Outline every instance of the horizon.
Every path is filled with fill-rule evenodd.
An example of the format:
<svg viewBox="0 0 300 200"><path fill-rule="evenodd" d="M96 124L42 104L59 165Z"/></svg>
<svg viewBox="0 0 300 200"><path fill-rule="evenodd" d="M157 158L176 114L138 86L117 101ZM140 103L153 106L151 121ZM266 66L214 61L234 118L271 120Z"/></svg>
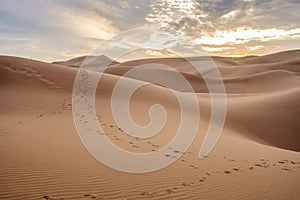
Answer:
<svg viewBox="0 0 300 200"><path fill-rule="evenodd" d="M291 50L299 48L300 28L299 14L300 2L293 0L285 1L284 6L280 0L274 0L266 2L251 0L238 1L220 0L216 1L184 0L171 0L139 1L125 0L117 2L90 0L84 3L76 0L71 2L51 1L46 2L42 1L37 2L32 0L24 2L14 0L1 3L0 15L1 13L0 26L1 44L0 54L10 55L29 58L49 62L59 60L65 60L84 55L89 55L91 51L101 43L127 30L143 27L155 27L175 30L203 48L210 56L241 57L252 55L258 56L283 51Z"/></svg>
<svg viewBox="0 0 300 200"><path fill-rule="evenodd" d="M48 63L65 62L70 60L79 58L84 57L88 57L90 56L95 57L99 57L103 56L107 58L120 63L124 62L128 62L137 60L150 59L163 59L178 58L182 58L180 57L144 57L136 59L126 59L128 60L122 59L124 60L120 59L114 60L110 57L104 54L94 55L80 55L77 57L73 57L65 59L57 60L47 60L37 59L26 57L18 56L14 55L2 54L0 56L19 57L19 58L30 59L42 62ZM213 58L214 57L228 58L239 59L250 57L261 57L276 54L280 53L296 51L300 51L300 48L296 49L292 49L283 51L279 51L271 53L259 55L238 55L234 56L228 55L227 56L211 55L209 54L208 56ZM183 57L186 58L201 57L205 57L205 55L203 56L199 56Z"/></svg>

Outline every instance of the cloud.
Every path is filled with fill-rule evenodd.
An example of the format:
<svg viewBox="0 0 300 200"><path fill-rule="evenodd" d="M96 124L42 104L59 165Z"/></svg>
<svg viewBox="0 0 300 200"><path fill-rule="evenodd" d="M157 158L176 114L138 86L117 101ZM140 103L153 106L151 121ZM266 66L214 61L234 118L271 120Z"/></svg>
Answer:
<svg viewBox="0 0 300 200"><path fill-rule="evenodd" d="M81 1L70 1L64 2L55 0L45 2L29 0L25 2L21 1L12 0L3 2L0 9L0 45L0 53L13 55L30 57L44 60L55 59L63 59L68 57L65 52L72 52L75 54L79 52L87 54L104 39L107 39L119 32L118 27L115 27L111 20L117 13L122 11L119 8L110 6L102 2L86 0L84 5ZM43 49L43 51L35 51L29 46L34 46Z"/></svg>
<svg viewBox="0 0 300 200"><path fill-rule="evenodd" d="M175 30L202 45L210 52L226 55L230 54L267 53L274 50L283 50L299 47L300 11L300 4L299 0L254 0L155 0L151 1L137 0L122 0L118 1L104 0L77 0L63 1L59 0L45 1L26 0L28 1L9 0L11 1L1 1L0 12L0 53L34 58L44 60L65 59L78 54L87 54L104 40L129 29L145 26L156 26ZM182 46L185 41L178 41Z"/></svg>
<svg viewBox="0 0 300 200"><path fill-rule="evenodd" d="M235 18L240 11L238 10L234 10L230 12L220 17L222 18L219 19L225 19L223 20L231 19Z"/></svg>
<svg viewBox="0 0 300 200"><path fill-rule="evenodd" d="M296 0L288 0L284 2L277 0L217 0L213 1L203 0L175 1L161 0L153 3L150 13L147 18L150 23L160 24L160 26L180 31L195 40L197 44L208 45L217 45L222 46L226 44L231 45L230 49L221 47L217 48L205 48L212 52L222 49L221 53L233 52L228 50L234 49L237 51L245 52L245 48L240 45L249 42L254 42L259 43L267 41L279 41L294 40L299 45L300 12L300 2ZM181 4L186 4L192 6L187 6L182 9L177 8ZM251 49L254 51L260 49Z"/></svg>

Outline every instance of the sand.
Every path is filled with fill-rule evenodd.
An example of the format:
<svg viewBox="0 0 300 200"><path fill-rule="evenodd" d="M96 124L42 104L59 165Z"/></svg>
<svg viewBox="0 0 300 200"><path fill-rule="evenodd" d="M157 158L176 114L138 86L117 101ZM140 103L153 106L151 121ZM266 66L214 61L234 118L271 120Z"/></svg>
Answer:
<svg viewBox="0 0 300 200"><path fill-rule="evenodd" d="M133 96L130 108L134 119L141 125L149 122L147 111L152 104L158 102L165 106L169 114L168 122L159 135L148 139L137 139L124 133L114 122L108 108L113 86L125 72L138 65L153 62L167 64L179 71L189 80L197 94L201 111L200 124L196 139L186 153L172 149L172 154L163 156L172 157L181 156L175 163L161 170L143 174L131 174L114 170L97 161L84 147L75 129L72 112L72 90L78 67L82 62L83 57L67 62L46 63L23 58L0 56L0 159L0 199L196 199L300 199L300 122L300 51L296 50L258 57L232 58L213 57L223 78L227 94L227 111L225 124L221 137L212 152L204 159L199 160L198 153L210 120L211 103L207 88L201 76L191 69L186 67L186 62L180 58L146 59L112 64L105 72L96 93L96 107L98 119L109 139L121 148L138 153L158 150L165 145L172 136L180 119L178 115L178 103L170 91L175 90L186 93L175 85L168 88L157 84L151 84L142 88ZM155 73L170 77L174 76L173 72L157 70ZM126 78L125 85L138 81L146 81L138 78ZM108 58L101 56L95 60L100 63L107 62ZM149 68L143 73L154 73Z"/></svg>

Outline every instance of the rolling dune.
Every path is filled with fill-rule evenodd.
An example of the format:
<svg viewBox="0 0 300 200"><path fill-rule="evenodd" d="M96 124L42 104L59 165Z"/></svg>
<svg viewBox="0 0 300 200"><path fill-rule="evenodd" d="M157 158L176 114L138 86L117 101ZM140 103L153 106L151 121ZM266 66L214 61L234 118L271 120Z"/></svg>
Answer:
<svg viewBox="0 0 300 200"><path fill-rule="evenodd" d="M72 91L78 68L86 57L82 57L64 62L46 63L23 58L0 56L0 158L0 199L135 199L299 199L300 171L300 51L296 50L258 57L231 58L213 57L223 79L209 79L214 84L219 84L223 80L226 92L226 118L221 137L212 152L205 159L199 159L198 153L211 119L211 103L210 94L203 77L184 60L180 58L170 58L137 60L120 63L114 62L103 56L96 57L96 63L91 63L90 73L96 76L100 71L104 71L96 92L96 103L97 120L111 142L123 149L136 153L158 151L172 139L180 122L180 107L174 97L174 93L186 94L190 93L178 84L175 71L144 67L139 73L156 75L162 78L167 77L172 84L168 87L147 81L147 77L131 76L124 74L140 64L158 63L168 65L182 74L189 82L194 90L200 107L199 126L196 137L189 149L185 152L170 148L170 154L161 155L162 158L178 159L171 165L158 171L142 174L133 174L121 172L110 168L99 162L89 153L81 142L74 125L72 110ZM110 108L113 89L122 76L125 95L130 85L142 82L147 84L134 93L130 102L130 111L137 124L142 125L149 123L148 108L157 102L164 106L168 114L166 126L156 135L143 140L124 133L123 127L119 127L113 118ZM96 66L113 62L105 71ZM192 58L199 63L204 62L207 58ZM82 122L88 119L82 116ZM207 74L212 73L208 67ZM193 111L187 110L188 115Z"/></svg>

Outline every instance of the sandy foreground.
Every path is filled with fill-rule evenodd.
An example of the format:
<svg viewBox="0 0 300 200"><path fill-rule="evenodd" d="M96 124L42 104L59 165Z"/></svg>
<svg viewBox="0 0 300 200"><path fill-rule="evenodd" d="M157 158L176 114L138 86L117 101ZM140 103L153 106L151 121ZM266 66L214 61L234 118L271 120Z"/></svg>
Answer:
<svg viewBox="0 0 300 200"><path fill-rule="evenodd" d="M113 120L109 106L114 85L124 73L138 65L154 62L170 65L185 76L190 82L197 94L201 111L200 126L196 139L186 153L172 149L172 155L163 155L172 159L179 158L175 163L161 170L144 174L130 174L111 169L98 161L89 153L81 142L74 125L72 110L72 90L78 66L82 60L54 63L47 63L21 58L5 56L0 56L0 199L156 199L300 199L300 52L296 50L258 57L232 58L213 57L222 75L227 94L227 111L225 125L220 139L211 153L204 159L199 159L198 153L210 121L210 97L206 86L201 77L187 65L185 61L178 58L138 60L121 63L114 63L106 71L97 89L96 100L97 117L108 138L118 147L137 153L155 151L164 146L173 135L180 120L178 103L170 91L178 88L167 88L153 83L141 88L134 94L130 103L130 110L137 124L145 125L149 122L148 109L153 103L159 103L165 107L168 113L168 119L166 125L158 135L145 139L139 139L126 134ZM174 76L170 71L158 71L154 73ZM138 79L127 78L124 83L129 85ZM145 73L152 73L150 69L146 69Z"/></svg>

